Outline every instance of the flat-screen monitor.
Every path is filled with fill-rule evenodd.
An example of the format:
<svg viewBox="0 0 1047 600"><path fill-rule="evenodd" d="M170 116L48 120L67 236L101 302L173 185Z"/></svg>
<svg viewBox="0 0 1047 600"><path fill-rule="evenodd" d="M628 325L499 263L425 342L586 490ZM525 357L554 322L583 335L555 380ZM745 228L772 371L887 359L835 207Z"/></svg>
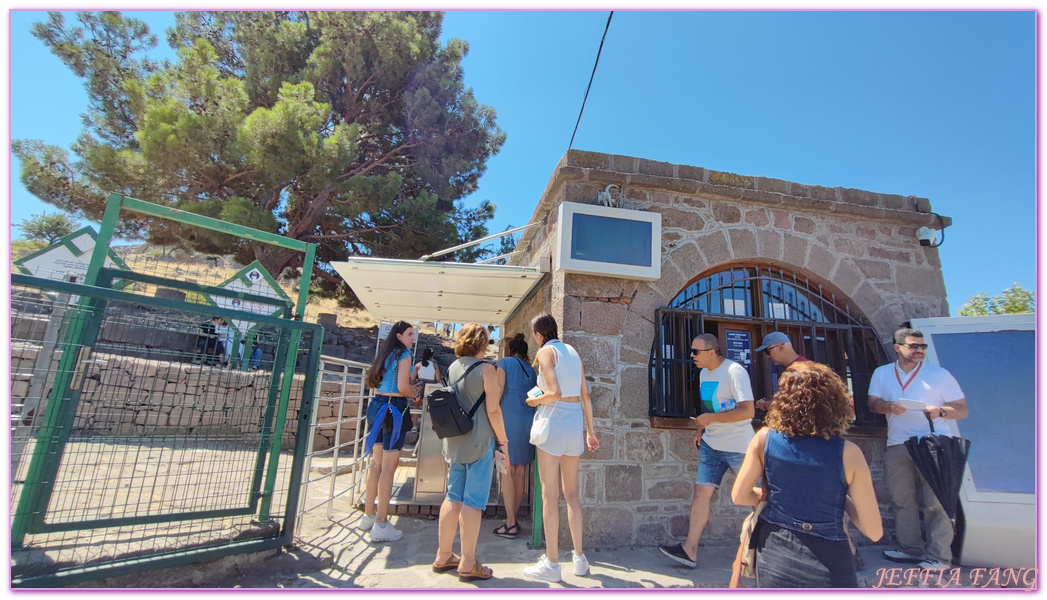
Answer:
<svg viewBox="0 0 1047 600"><path fill-rule="evenodd" d="M558 225L558 268L568 272L640 279L660 279L661 249L661 217L660 213L565 202L559 206Z"/></svg>

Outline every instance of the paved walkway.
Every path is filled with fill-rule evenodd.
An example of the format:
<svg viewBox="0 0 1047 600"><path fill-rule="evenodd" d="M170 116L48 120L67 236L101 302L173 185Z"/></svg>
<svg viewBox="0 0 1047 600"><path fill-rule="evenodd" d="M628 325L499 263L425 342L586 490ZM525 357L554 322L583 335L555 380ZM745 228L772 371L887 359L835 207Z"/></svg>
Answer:
<svg viewBox="0 0 1047 600"><path fill-rule="evenodd" d="M311 537L301 539L298 550L258 561L250 567L241 568L242 575L222 582L227 586L262 588L383 588L388 589L621 588L726 588L729 581L731 564L736 547L704 546L700 548L699 567L694 569L678 567L655 547L592 548L585 552L591 564L591 574L582 578L571 573L570 546L560 548L564 581L555 584L529 579L523 575L522 568L534 563L544 551L528 548L530 525L524 522L524 533L514 541L500 538L490 533L501 521L485 518L478 546L479 560L494 570L494 578L485 582L461 583L454 574L436 574L430 570L437 545L437 522L434 518L400 516L391 519L405 534L402 540L390 543L370 543L367 534L354 528L362 513L353 510L341 513L343 517L333 522L311 517L303 531L309 531ZM858 574L862 587L941 587L935 575L922 582L915 573L905 574L909 566L889 562L881 556L882 546L868 546L861 549L867 567ZM963 567L949 587L972 587L971 569ZM755 580L743 579L743 586L754 587ZM940 583L945 583L950 577L947 571ZM981 582L988 581L989 574L984 574Z"/></svg>

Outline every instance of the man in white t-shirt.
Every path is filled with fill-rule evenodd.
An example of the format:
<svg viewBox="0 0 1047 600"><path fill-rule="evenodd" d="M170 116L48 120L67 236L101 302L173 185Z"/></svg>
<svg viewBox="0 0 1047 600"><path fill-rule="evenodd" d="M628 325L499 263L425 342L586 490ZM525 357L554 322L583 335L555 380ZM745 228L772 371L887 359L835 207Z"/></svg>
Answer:
<svg viewBox="0 0 1047 600"><path fill-rule="evenodd" d="M898 361L877 368L872 375L868 397L871 412L887 415L888 433L885 455L887 483L895 515L896 536L900 550L883 551L884 557L895 562L919 563L923 569L944 569L950 567L952 558L951 548L954 532L951 521L924 478L913 462L904 444L909 437L929 434L930 428L926 416L933 417L935 433L950 436L957 434L948 421L966 418L968 411L963 392L953 376L946 369L924 363L927 345L922 332L904 327L895 332L894 339ZM921 536L919 516L922 509L927 540Z"/></svg>
<svg viewBox="0 0 1047 600"><path fill-rule="evenodd" d="M695 419L697 426L694 442L699 451L699 464L690 514L689 533L684 543L659 547L663 553L677 562L693 568L697 565L697 550L700 538L709 520L711 498L729 467L737 475L754 432L751 423L754 412L753 394L748 373L741 365L720 355L718 338L711 334L701 334L692 340L690 353L695 365L702 369L699 376L699 396L704 411Z"/></svg>

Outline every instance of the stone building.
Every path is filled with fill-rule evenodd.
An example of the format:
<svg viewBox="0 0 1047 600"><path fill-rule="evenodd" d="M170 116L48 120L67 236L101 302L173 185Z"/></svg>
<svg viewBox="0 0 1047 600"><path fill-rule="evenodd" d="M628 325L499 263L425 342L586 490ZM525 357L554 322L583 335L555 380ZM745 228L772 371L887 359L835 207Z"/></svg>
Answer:
<svg viewBox="0 0 1047 600"><path fill-rule="evenodd" d="M892 359L890 338L902 323L916 317L948 316L946 295L937 248L921 245L916 233L921 226L946 227L952 222L933 213L927 199L805 184L640 159L571 150L558 163L521 239L511 264L533 266L552 255L552 270L506 320L504 335L529 331L529 319L548 310L561 326L561 339L577 347L587 370L600 452L583 455L580 489L585 510L587 545L662 544L685 537L698 456L692 442L697 405L690 382L698 376L685 352L693 335L707 331L732 340L735 352L749 349L748 364L756 398L771 396L777 375L764 356L750 354L768 331L786 331L799 353L832 366L852 386L857 420L848 437L860 445L870 463L888 533L893 531L883 478L884 419L866 410L868 379L875 367ZM557 262L558 209L562 203L595 204L602 193L611 196L623 209L661 214L661 265L659 279L642 280L565 272ZM745 509L733 506L727 492L713 497L712 515L702 543L735 539ZM728 475L721 490L729 490L733 479Z"/></svg>

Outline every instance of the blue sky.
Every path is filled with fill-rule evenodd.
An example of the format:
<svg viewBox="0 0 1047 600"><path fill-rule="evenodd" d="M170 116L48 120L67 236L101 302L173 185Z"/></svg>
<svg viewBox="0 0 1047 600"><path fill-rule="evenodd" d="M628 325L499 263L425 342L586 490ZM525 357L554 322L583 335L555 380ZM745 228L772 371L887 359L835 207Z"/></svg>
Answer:
<svg viewBox="0 0 1047 600"><path fill-rule="evenodd" d="M574 147L805 183L930 198L934 211L954 218L940 252L951 311L980 291L996 294L1016 281L1028 290L1035 287L1036 15L1032 12L826 12L618 11L614 14ZM491 160L478 190L469 201L490 200L499 207L491 231L526 223L570 139L608 15L607 11L547 12L448 11L444 21L444 37L467 39L471 50L464 63L466 81L481 102L497 108L499 125L509 136L500 154ZM13 11L11 15L11 139L39 139L68 148L78 134L87 99L80 82L28 32L32 23L46 18L43 12ZM18 164L13 168L11 221L14 226L34 213L56 210L30 196L17 180ZM171 12L133 12L150 24L161 40L158 56L171 55L163 41L163 29L174 23Z"/></svg>

